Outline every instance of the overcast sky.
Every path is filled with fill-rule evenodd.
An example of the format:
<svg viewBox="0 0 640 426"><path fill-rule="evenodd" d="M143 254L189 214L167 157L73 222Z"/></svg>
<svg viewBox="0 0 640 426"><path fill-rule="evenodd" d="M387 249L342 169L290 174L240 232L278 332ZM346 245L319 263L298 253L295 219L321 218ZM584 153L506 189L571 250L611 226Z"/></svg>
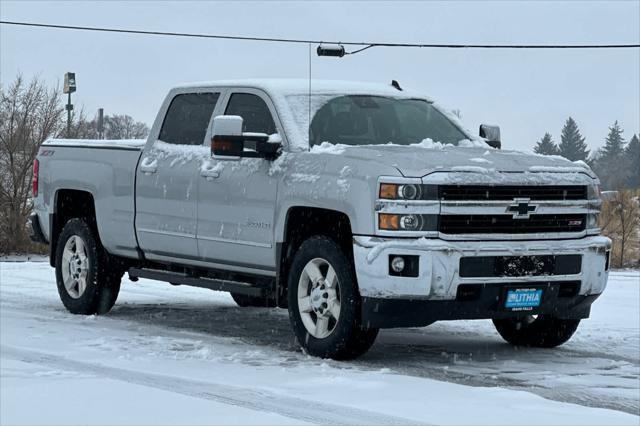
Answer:
<svg viewBox="0 0 640 426"><path fill-rule="evenodd" d="M520 43L525 44L640 43L640 1L496 2L282 2L119 2L111 1L53 2L1 0L0 13L3 20L185 32L351 41L448 43ZM613 120L620 121L627 139L640 130L640 50L454 50L377 48L342 59L312 57L312 78L323 78L387 82L396 79L404 86L423 91L443 104L461 110L466 127L474 129L482 122L500 124L504 146L527 150L548 130L559 143L561 126L569 115L574 117L592 149L601 145ZM308 78L309 48L305 45L284 45L254 42L172 38L13 27L2 25L0 29L0 79L4 87L21 71L27 78L38 74L53 84L61 80L65 71L76 71L78 90L73 99L91 115L102 106L106 114L126 113L151 125L157 109L170 86L184 82L230 78L265 77Z"/></svg>

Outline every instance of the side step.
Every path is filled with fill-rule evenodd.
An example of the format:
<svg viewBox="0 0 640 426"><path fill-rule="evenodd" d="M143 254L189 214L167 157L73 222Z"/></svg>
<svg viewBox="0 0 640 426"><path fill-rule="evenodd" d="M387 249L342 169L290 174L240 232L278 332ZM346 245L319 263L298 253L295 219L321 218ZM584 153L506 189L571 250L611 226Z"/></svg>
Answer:
<svg viewBox="0 0 640 426"><path fill-rule="evenodd" d="M130 268L128 272L131 278L143 278L197 287L205 288L218 291L223 291L241 294L249 296L262 297L266 297L266 289L261 287L257 287L246 283L235 281L207 278L191 277L181 273L141 268Z"/></svg>

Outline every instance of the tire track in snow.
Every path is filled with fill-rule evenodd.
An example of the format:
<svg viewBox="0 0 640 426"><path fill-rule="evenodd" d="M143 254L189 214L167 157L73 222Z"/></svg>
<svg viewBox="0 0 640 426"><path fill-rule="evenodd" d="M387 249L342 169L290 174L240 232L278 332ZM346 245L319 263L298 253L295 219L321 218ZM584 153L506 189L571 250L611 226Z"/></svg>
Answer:
<svg viewBox="0 0 640 426"><path fill-rule="evenodd" d="M60 356L2 344L0 351L3 355L23 362L91 374L102 377L212 401L259 411L271 412L294 419L316 424L360 425L416 425L425 424L412 420L359 409L280 395L267 391L200 381L152 373L131 370L74 360Z"/></svg>
<svg viewBox="0 0 640 426"><path fill-rule="evenodd" d="M450 363L441 364L439 357L434 360L434 353L439 354L447 348L416 345L408 347L396 343L386 342L382 339L373 353L393 353L403 360L401 364L396 364L391 367L394 373L471 386L490 387L496 386L516 390L522 390L536 394L550 400L598 408L611 409L638 415L638 400L626 397L608 398L603 395L575 385L552 387L542 386L535 381L530 381L515 377L510 377L499 370L467 370L464 365L460 366L453 365L443 371L443 366ZM100 318L109 322L98 324L91 321L64 325L87 329L91 329L97 334L107 333L114 328L123 331L140 332L127 327L141 324L145 324L144 334L149 335L159 335L173 339L196 339L212 344L219 344L218 339L224 339L223 344L246 345L256 345L250 341L244 341L241 336L232 338L210 332L186 331L175 327L156 325L127 316L121 318L108 315ZM598 359L628 362L636 367L640 367L637 359L618 355L584 350L562 348L567 355L585 359L592 357ZM46 321L52 321L52 316L2 305L2 314L11 313L11 317L36 318ZM380 359L372 358L354 361L353 365L362 370L376 370L389 367L389 357ZM65 321L69 315L61 307L53 318ZM420 337L420 335L409 330L393 330L394 334ZM274 344L269 346L275 350L288 353L286 349ZM310 362L307 360L301 360L297 362Z"/></svg>

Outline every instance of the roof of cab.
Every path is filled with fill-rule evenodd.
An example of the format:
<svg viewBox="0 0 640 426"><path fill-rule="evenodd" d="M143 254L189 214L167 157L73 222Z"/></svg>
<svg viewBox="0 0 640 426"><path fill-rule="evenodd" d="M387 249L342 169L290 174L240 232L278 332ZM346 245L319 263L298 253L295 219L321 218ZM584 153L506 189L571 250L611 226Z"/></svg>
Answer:
<svg viewBox="0 0 640 426"><path fill-rule="evenodd" d="M423 94L410 91L405 89L401 91L395 88L390 84L351 81L308 79L239 79L237 80L223 80L196 82L179 85L175 87L180 89L191 88L214 87L239 87L261 89L270 94L287 95L301 95L310 93L317 94L364 94L405 98L415 98L430 99Z"/></svg>

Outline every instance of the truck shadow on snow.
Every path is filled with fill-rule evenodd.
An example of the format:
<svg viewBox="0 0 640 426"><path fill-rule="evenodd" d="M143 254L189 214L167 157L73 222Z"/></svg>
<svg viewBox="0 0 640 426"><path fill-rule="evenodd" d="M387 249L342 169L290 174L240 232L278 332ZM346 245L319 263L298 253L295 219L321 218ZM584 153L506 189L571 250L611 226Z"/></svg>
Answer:
<svg viewBox="0 0 640 426"><path fill-rule="evenodd" d="M283 309L257 308L242 308L217 304L171 303L145 304L117 304L108 316L113 319L119 319L187 332L203 333L203 337L207 336L229 338L249 345L258 346L265 350L276 350L302 354L290 326L287 311ZM381 330L376 342L369 352L357 360L347 363L366 364L385 366L391 361L398 362L418 360L422 363L426 362L447 364L451 361L462 361L462 357L470 357L478 361L495 359L496 353L504 353L510 357L520 352L501 341L497 335L492 338L481 334L471 338L463 333L454 332L454 324L449 324L444 331L439 324L437 329L433 326L417 329L397 329ZM455 336L465 338L461 340Z"/></svg>
<svg viewBox="0 0 640 426"><path fill-rule="evenodd" d="M335 368L385 371L475 386L497 386L526 390L550 399L618 410L636 414L639 410L638 401L631 398L604 398L596 392L592 393L588 382L580 383L582 377L597 375L614 377L614 386L624 388L638 381L637 361L609 357L605 354L595 353L564 347L551 350L516 348L504 343L489 324L460 325L456 323L439 323L423 328L382 330L375 344L369 352L357 360L344 362L311 358L302 352L291 330L287 313L284 309L241 308L230 305L197 302L177 303L117 303L108 318L151 327L142 329L142 333L157 333L156 336L142 336L143 339L159 336L178 340L171 348L188 359L190 350L194 352L194 357L202 358L197 351L200 344L213 348L223 346L227 352L226 359L252 366L274 365L292 367L326 363ZM558 381L550 386L548 380Z"/></svg>
<svg viewBox="0 0 640 426"><path fill-rule="evenodd" d="M523 362L548 367L550 363L582 362L579 358L600 357L610 361L635 362L624 358L602 353L594 353L573 349L569 346L552 349L518 348L504 343L487 320L474 322L474 326L460 326L459 322L443 322L420 328L381 330L376 342L369 352L357 360L338 364L351 365L356 364L382 368L399 367L406 374L414 363L418 367L414 373L420 376L433 376L435 369L445 376L455 374L456 367L473 366L474 372L480 372L484 364L488 368L487 373L497 373L491 366L501 362L512 363ZM108 316L114 319L119 319L187 332L202 333L202 337L219 337L232 339L236 342L259 347L266 351L275 350L300 354L302 360L309 361L302 353L290 326L287 311L283 309L265 308L240 308L235 306L212 303L189 303L117 304ZM513 374L521 372L512 365L509 371Z"/></svg>

